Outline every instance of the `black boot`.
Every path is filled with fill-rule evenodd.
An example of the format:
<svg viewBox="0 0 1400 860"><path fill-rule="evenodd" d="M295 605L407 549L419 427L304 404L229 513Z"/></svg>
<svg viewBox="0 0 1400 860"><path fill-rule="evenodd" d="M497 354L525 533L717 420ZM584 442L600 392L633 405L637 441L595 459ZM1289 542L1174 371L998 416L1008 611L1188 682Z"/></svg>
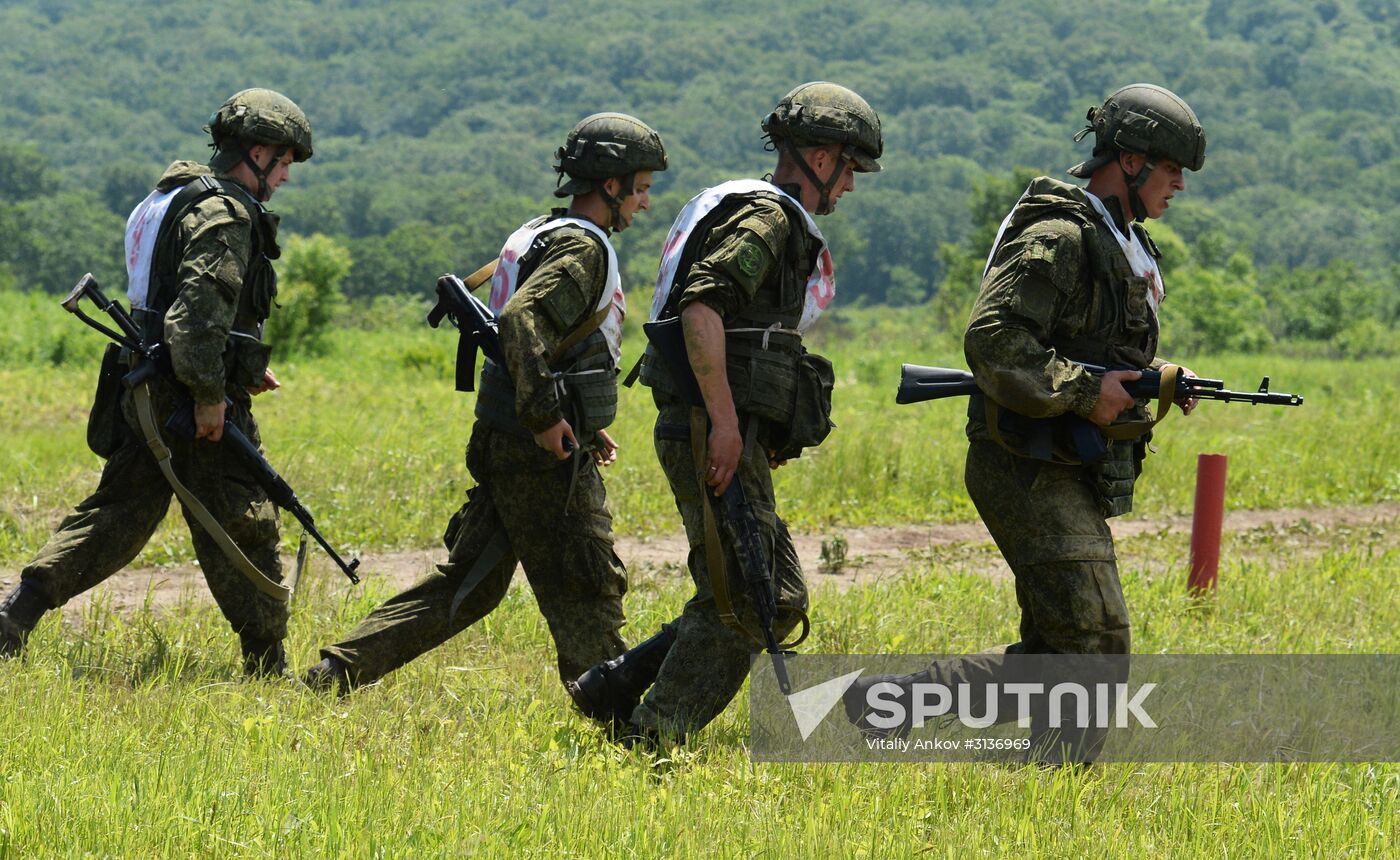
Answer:
<svg viewBox="0 0 1400 860"><path fill-rule="evenodd" d="M329 692L334 691L337 696L344 696L354 688L348 667L336 657L328 656L304 673L301 680L306 687L317 692Z"/></svg>
<svg viewBox="0 0 1400 860"><path fill-rule="evenodd" d="M243 657L243 671L246 678L289 678L284 648L280 639L276 640L257 639L240 635Z"/></svg>
<svg viewBox="0 0 1400 860"><path fill-rule="evenodd" d="M607 725L625 725L646 689L655 681L664 660L676 639L675 625L665 624L659 632L618 657L592 667L577 679L565 685L577 708L587 717Z"/></svg>
<svg viewBox="0 0 1400 860"><path fill-rule="evenodd" d="M23 580L0 604L0 658L18 655L23 648L29 633L38 623L44 613L50 608L48 599L33 585Z"/></svg>

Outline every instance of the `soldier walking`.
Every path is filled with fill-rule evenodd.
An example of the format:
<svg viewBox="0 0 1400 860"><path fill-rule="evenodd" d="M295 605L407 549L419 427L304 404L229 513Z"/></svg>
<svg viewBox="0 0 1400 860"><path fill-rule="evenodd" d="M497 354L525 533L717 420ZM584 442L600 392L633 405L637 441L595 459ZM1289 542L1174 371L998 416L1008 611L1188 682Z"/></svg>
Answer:
<svg viewBox="0 0 1400 860"><path fill-rule="evenodd" d="M227 419L256 444L260 443L250 397L278 387L261 334L276 295L277 217L263 206L289 177L290 165L312 157L312 129L301 109L287 97L266 89L247 89L232 96L213 114L207 128L215 151L208 164L175 161L128 219L126 245L130 303L145 344L164 343L175 378L156 377L112 403L110 426L95 427L94 451L107 458L97 490L75 509L21 574L20 584L0 604L0 655L17 654L43 614L100 583L132 561L164 518L173 492L179 495L200 565L215 600L240 639L245 674L282 675L289 594L282 584L277 510L234 455L219 443ZM160 431L172 413L193 401L194 439ZM174 481L169 485L160 461L168 457Z"/></svg>
<svg viewBox="0 0 1400 860"><path fill-rule="evenodd" d="M651 673L630 667L628 659L597 667L575 683L583 710L608 711L629 722L632 739L682 741L718 716L741 687L758 646L756 614L739 575L735 534L725 526L706 528L707 493L720 494L737 479L754 510L771 565L779 617L774 631L783 638L805 621L807 591L791 537L777 512L771 472L803 449L820 443L829 430L830 388L817 384L816 398L799 397L799 386L826 361L805 353L803 335L834 299L836 285L831 253L813 215L827 215L854 186L854 172L879 172L883 143L879 117L859 95L840 85L816 81L790 91L762 123L763 132L779 157L775 172L765 180L739 179L708 189L690 201L675 221L665 244L651 318L681 317L691 367L703 393L709 428L699 465L692 447L691 406L652 346L643 357L640 379L651 388L658 410L654 444L688 534L690 573L697 590L671 628L646 643ZM634 710L629 706L654 677L655 682ZM735 594L734 604L725 607L716 592Z"/></svg>
<svg viewBox="0 0 1400 860"><path fill-rule="evenodd" d="M492 612L504 597L519 561L554 640L561 679L571 680L593 664L623 653L625 570L615 553L604 484L597 467L615 462L617 447L606 431L615 416L624 299L618 261L608 235L626 228L639 211L648 209L653 172L667 169L667 157L660 136L643 122L624 114L602 113L582 120L557 152L561 185L554 194L572 198L569 207L527 222L505 241L492 280L489 306L498 314L504 367L488 359L484 367L466 459L476 484L443 535L450 557L434 573L381 605L340 641L321 650L323 660L306 674L307 685L344 691L378 679L451 638Z"/></svg>

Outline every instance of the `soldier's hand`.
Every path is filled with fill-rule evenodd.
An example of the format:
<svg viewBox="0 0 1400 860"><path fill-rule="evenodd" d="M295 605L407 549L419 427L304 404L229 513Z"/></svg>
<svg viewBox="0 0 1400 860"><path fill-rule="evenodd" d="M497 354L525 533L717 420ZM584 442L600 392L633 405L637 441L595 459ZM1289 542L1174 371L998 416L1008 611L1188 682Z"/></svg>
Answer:
<svg viewBox="0 0 1400 860"><path fill-rule="evenodd" d="M767 449L767 456L770 470L775 470L787 464L789 459L778 459L778 452L774 449Z"/></svg>
<svg viewBox="0 0 1400 860"><path fill-rule="evenodd" d="M215 404L197 404L194 408L194 414L196 425L196 439L207 439L212 442L219 442L222 437L225 420L225 413L226 405L223 400Z"/></svg>
<svg viewBox="0 0 1400 860"><path fill-rule="evenodd" d="M262 393L280 388L280 383L275 376L271 369L267 367L259 384L255 386L251 386L246 389L250 395L256 396Z"/></svg>
<svg viewBox="0 0 1400 860"><path fill-rule="evenodd" d="M598 441L602 444L602 449L596 449L591 452L594 460L598 466L605 467L612 465L617 459L617 451L619 446L605 430L599 430L597 434Z"/></svg>
<svg viewBox="0 0 1400 860"><path fill-rule="evenodd" d="M1174 402L1181 410L1183 414L1188 415L1192 412L1199 402L1197 398L1192 397L1176 399ZM1179 372L1182 377L1196 377L1195 373L1184 366L1179 366Z"/></svg>
<svg viewBox="0 0 1400 860"><path fill-rule="evenodd" d="M545 431L534 434L534 439L537 445L552 453L557 459L562 460L568 459L572 452L578 448L578 444L571 427L566 419L562 419L557 423Z"/></svg>
<svg viewBox="0 0 1400 860"><path fill-rule="evenodd" d="M1123 381L1131 381L1141 378L1141 372L1134 370L1117 370L1105 372L1101 381L1099 397L1088 419L1098 426L1106 428L1124 411L1135 405L1135 400L1123 387Z"/></svg>
<svg viewBox="0 0 1400 860"><path fill-rule="evenodd" d="M714 424L709 433L705 480L707 484L713 488L714 495L719 496L723 494L736 473L743 448L743 439L736 424L731 425L727 424Z"/></svg>

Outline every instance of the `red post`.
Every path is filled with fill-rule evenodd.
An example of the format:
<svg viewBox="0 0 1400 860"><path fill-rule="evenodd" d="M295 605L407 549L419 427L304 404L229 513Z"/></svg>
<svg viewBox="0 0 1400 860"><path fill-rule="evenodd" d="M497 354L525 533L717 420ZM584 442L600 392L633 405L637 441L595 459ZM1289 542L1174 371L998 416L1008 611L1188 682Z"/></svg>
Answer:
<svg viewBox="0 0 1400 860"><path fill-rule="evenodd" d="M1227 457L1221 454L1201 454L1198 458L1197 479L1191 538L1190 569L1187 589L1193 593L1214 590L1217 582L1224 507Z"/></svg>

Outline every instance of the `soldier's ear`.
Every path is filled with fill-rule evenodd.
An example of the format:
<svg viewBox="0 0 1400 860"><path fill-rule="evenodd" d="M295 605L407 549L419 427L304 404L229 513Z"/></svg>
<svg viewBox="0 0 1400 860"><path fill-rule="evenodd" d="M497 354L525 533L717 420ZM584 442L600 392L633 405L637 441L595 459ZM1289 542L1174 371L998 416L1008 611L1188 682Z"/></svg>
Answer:
<svg viewBox="0 0 1400 860"><path fill-rule="evenodd" d="M621 178L617 177L609 177L603 181L602 186L608 197L617 198L620 194L623 187Z"/></svg>

